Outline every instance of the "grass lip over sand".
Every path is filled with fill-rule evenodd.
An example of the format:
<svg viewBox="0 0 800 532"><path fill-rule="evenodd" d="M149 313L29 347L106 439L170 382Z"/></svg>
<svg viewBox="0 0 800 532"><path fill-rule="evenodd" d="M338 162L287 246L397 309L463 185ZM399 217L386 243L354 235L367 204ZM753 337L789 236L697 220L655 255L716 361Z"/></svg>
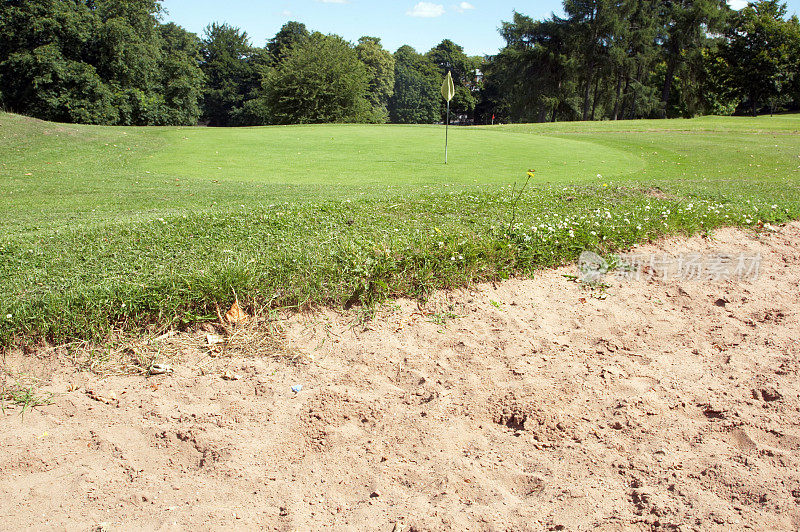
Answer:
<svg viewBox="0 0 800 532"><path fill-rule="evenodd" d="M249 309L366 304L397 296L424 297L433 290L533 273L539 268L572 261L585 249L606 253L669 234L690 234L728 225L757 226L800 218L800 133L800 117L708 118L693 120L503 126L491 128L455 128L453 165L438 164L440 128L429 126L313 126L233 129L183 128L110 128L53 124L0 113L0 204L7 215L0 224L0 346L78 340L102 341L112 330L166 329L216 317L236 296ZM536 176L520 195L527 169L536 168Z"/></svg>

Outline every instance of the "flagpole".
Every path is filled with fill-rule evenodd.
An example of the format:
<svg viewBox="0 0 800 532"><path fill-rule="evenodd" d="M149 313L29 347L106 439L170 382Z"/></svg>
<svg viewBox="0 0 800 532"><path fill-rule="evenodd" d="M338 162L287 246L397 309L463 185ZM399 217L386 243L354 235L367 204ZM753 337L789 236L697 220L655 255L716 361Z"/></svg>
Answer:
<svg viewBox="0 0 800 532"><path fill-rule="evenodd" d="M450 103L448 99L447 104L447 111L446 132L445 157L445 164L447 164L448 158L448 135L449 121Z"/></svg>
<svg viewBox="0 0 800 532"><path fill-rule="evenodd" d="M449 123L450 105L450 101L455 94L455 89L450 71L448 71L443 83L441 92L447 103L446 127L445 144L445 163L447 166L448 160L448 137Z"/></svg>

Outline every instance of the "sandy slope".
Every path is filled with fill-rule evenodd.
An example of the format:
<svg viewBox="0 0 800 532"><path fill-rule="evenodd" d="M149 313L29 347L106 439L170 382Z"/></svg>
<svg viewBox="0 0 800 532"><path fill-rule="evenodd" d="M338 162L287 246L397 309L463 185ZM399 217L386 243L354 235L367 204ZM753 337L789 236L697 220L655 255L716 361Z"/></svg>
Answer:
<svg viewBox="0 0 800 532"><path fill-rule="evenodd" d="M202 333L191 339L172 376L104 378L77 372L63 357L35 358L9 353L6 367L45 376L57 394L55 404L24 414L11 409L0 415L0 528L72 529L220 529L224 528L428 530L447 529L583 530L664 529L800 529L800 223L759 235L735 230L718 230L713 241L698 238L662 242L646 251L756 251L763 254L762 274L757 281L663 281L615 282L604 299L562 276L575 268L541 272L540 276L438 295L423 308L405 300L386 307L375 320L360 326L354 316L329 312L291 317L286 324L288 343L314 359L297 364L271 356L206 358ZM239 380L223 380L224 372L239 374Z"/></svg>

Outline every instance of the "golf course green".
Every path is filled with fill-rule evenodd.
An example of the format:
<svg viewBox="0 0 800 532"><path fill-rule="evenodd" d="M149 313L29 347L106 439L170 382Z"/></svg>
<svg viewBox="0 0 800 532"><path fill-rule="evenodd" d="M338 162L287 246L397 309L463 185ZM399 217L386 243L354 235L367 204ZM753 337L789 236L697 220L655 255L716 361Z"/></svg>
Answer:
<svg viewBox="0 0 800 532"><path fill-rule="evenodd" d="M108 127L54 124L6 113L0 115L0 313L0 345L46 340L102 339L113 329L163 328L213 317L215 309L238 297L252 310L358 301L367 306L390 296L424 297L430 290L532 272L541 267L575 259L583 248L607 253L669 233L709 232L722 225L751 225L800 218L800 116L540 124L450 128L449 164L445 165L443 126L331 125L244 128Z"/></svg>

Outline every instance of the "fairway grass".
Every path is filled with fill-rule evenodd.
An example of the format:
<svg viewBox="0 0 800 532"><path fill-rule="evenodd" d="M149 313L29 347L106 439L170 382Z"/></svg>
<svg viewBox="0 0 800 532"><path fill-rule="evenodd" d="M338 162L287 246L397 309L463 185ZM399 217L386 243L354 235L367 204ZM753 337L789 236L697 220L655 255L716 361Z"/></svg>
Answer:
<svg viewBox="0 0 800 532"><path fill-rule="evenodd" d="M250 310L323 304L372 303L394 296L423 297L432 290L533 272L538 268L574 260L584 248L606 253L666 234L710 231L722 225L756 226L800 217L800 116L494 126L450 129L450 165L443 165L443 128L436 126L329 125L228 129L198 128L125 128L51 124L11 114L0 114L0 329L0 346L46 341L102 340L114 329L164 328L216 317L216 308L231 304L235 293ZM528 169L536 169L535 176L520 195Z"/></svg>

